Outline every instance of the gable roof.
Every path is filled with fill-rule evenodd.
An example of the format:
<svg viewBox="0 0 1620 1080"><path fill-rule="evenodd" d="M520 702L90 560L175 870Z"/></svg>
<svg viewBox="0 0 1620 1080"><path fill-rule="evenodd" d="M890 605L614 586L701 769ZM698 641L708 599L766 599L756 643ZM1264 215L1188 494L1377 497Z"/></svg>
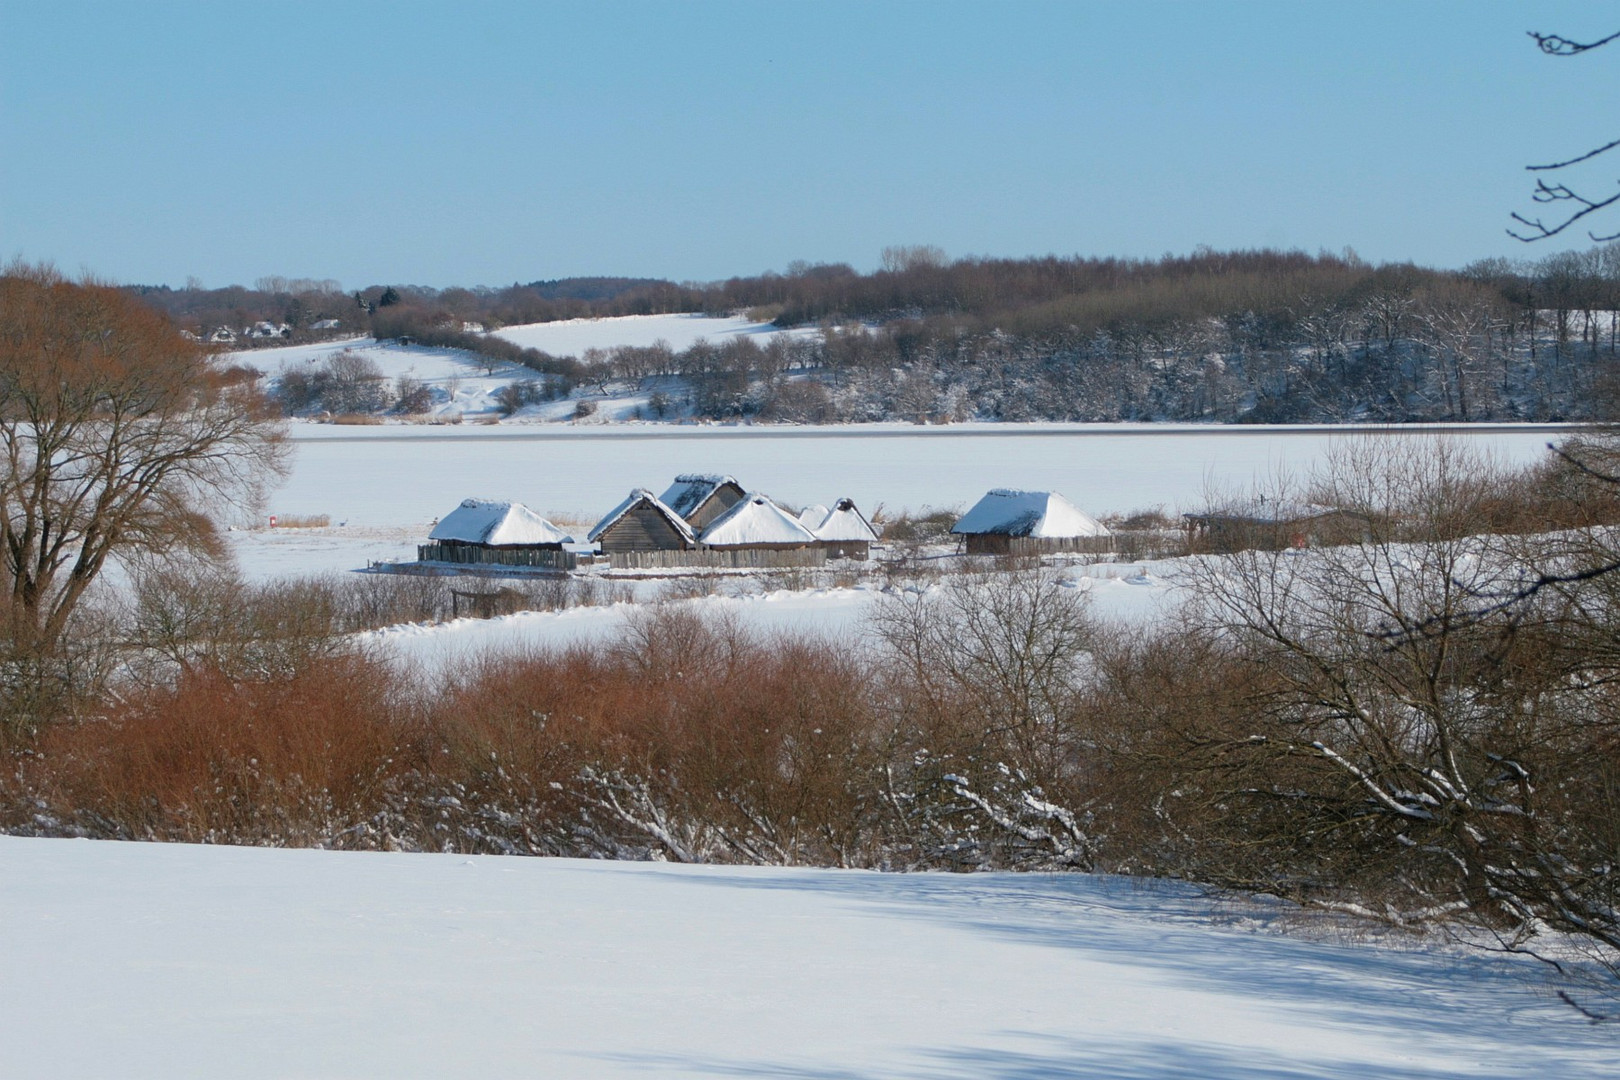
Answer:
<svg viewBox="0 0 1620 1080"><path fill-rule="evenodd" d="M661 502L685 519L695 511L718 489L729 483L742 491L741 485L731 476L718 474L683 474L677 476L675 482L659 497Z"/></svg>
<svg viewBox="0 0 1620 1080"><path fill-rule="evenodd" d="M811 544L817 537L795 518L762 494L750 493L746 498L732 507L710 525L701 538L703 544L719 546L734 546L760 544Z"/></svg>
<svg viewBox="0 0 1620 1080"><path fill-rule="evenodd" d="M837 501L833 510L826 514L819 525L812 527L812 531L817 538L823 541L842 542L874 542L878 539L874 529L857 508L851 499L842 498Z"/></svg>
<svg viewBox="0 0 1620 1080"><path fill-rule="evenodd" d="M1103 537L1109 535L1109 530L1057 493L995 489L989 492L952 527L952 534L967 535L991 534L1035 538Z"/></svg>
<svg viewBox="0 0 1620 1080"><path fill-rule="evenodd" d="M684 518L645 488L637 488L593 527L586 539L594 542L639 503L644 501L668 521L671 526L689 543L696 541L693 530Z"/></svg>
<svg viewBox="0 0 1620 1080"><path fill-rule="evenodd" d="M799 519L802 524L813 532L826 521L831 512L825 505L815 504L804 509L799 515Z"/></svg>
<svg viewBox="0 0 1620 1080"><path fill-rule="evenodd" d="M454 541L495 546L572 543L572 537L524 505L509 502L468 498L432 529L429 539L441 541Z"/></svg>

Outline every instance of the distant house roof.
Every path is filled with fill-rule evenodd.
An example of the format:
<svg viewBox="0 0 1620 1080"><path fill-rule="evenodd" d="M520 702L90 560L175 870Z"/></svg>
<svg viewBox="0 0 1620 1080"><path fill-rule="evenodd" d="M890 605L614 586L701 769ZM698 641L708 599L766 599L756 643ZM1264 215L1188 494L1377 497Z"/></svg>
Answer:
<svg viewBox="0 0 1620 1080"><path fill-rule="evenodd" d="M1110 535L1106 528L1056 492L1043 492L996 489L989 492L952 527L951 533L962 535L996 534L1017 537L1044 538L1104 537Z"/></svg>
<svg viewBox="0 0 1620 1080"><path fill-rule="evenodd" d="M850 499L845 498L837 500L833 510L825 515L819 525L812 527L812 531L819 540L835 542L874 542L878 539L874 529Z"/></svg>
<svg viewBox="0 0 1620 1080"><path fill-rule="evenodd" d="M682 516L647 489L637 488L593 527L587 538L592 543L639 503L644 501L658 513L667 519L673 528L689 543L695 542L695 536L691 527Z"/></svg>
<svg viewBox="0 0 1620 1080"><path fill-rule="evenodd" d="M735 485L742 492L740 484L731 476L716 474L683 474L677 476L675 482L660 497L660 501L684 518L690 517L715 491L727 484Z"/></svg>
<svg viewBox="0 0 1620 1080"><path fill-rule="evenodd" d="M762 494L752 493L714 521L702 535L701 543L714 546L732 546L794 544L812 544L818 538L798 520Z"/></svg>
<svg viewBox="0 0 1620 1080"><path fill-rule="evenodd" d="M321 330L336 329L341 326L340 320L329 318L313 322L310 327L313 330Z"/></svg>
<svg viewBox="0 0 1620 1080"><path fill-rule="evenodd" d="M801 511L799 517L800 523L813 532L826 521L830 513L829 509L825 505L815 504Z"/></svg>
<svg viewBox="0 0 1620 1080"><path fill-rule="evenodd" d="M570 543L573 538L539 515L521 504L502 501L467 499L440 521L430 534L430 539L498 546L532 545Z"/></svg>

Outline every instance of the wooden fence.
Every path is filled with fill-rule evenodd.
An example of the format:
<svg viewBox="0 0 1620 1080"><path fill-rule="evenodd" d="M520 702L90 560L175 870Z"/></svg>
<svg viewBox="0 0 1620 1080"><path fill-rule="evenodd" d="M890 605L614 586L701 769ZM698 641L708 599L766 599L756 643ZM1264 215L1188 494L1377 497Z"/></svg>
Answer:
<svg viewBox="0 0 1620 1080"><path fill-rule="evenodd" d="M613 552L606 555L613 569L665 569L689 567L748 568L785 568L823 566L827 560L827 551L819 546L796 549L714 549Z"/></svg>
<svg viewBox="0 0 1620 1080"><path fill-rule="evenodd" d="M575 552L551 549L518 549L484 548L466 545L430 543L418 546L418 561L466 565L486 565L524 567L564 571L575 570L579 561Z"/></svg>

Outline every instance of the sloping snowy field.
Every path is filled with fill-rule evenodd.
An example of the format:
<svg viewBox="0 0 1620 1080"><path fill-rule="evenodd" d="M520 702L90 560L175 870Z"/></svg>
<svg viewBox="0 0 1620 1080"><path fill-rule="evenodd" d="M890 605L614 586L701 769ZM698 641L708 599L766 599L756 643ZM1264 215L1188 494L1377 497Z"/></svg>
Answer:
<svg viewBox="0 0 1620 1080"><path fill-rule="evenodd" d="M1269 925L1280 909L1212 902L1186 887L1077 875L895 875L825 870L694 867L543 859L315 852L0 837L0 1073L13 1080L263 1077L775 1077L811 1080L1034 1078L1355 1078L1529 1077L1564 1080L1612 1076L1620 1042L1549 997L1534 962L1441 950L1424 952L1279 934Z"/></svg>
<svg viewBox="0 0 1620 1080"><path fill-rule="evenodd" d="M458 350L375 341L368 336L321 343L243 350L232 360L255 367L275 381L288 371L314 371L334 353L349 349L372 361L390 383L404 376L420 381L434 394L434 403L423 415L440 419L493 419L500 413L495 391L514 382L538 378L537 372L516 364L495 363L490 371L482 359ZM626 345L644 347L663 340L678 352L703 339L718 345L744 338L763 346L774 337L801 337L818 335L816 328L783 330L742 317L716 317L688 314L570 320L506 327L494 335L560 357L583 357L587 351ZM592 423L629 420L648 407L651 385L640 389L618 385L612 395L585 394L599 406ZM565 421L573 416L576 401L564 400L525 406L505 423Z"/></svg>
<svg viewBox="0 0 1620 1080"><path fill-rule="evenodd" d="M701 339L719 347L737 339L748 339L763 347L773 337L812 337L820 334L816 327L781 330L768 323L758 323L741 316L719 317L696 314L666 314L568 320L509 326L493 331L494 335L523 346L535 348L554 356L582 356L587 349L607 349L620 346L644 348L663 340L674 351L684 351Z"/></svg>

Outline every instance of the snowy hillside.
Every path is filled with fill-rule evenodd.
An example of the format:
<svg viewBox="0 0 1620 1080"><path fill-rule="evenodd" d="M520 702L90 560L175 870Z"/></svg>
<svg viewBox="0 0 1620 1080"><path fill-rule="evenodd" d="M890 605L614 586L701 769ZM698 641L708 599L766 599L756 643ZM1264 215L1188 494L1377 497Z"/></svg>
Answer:
<svg viewBox="0 0 1620 1080"><path fill-rule="evenodd" d="M250 365L265 373L274 389L289 373L315 375L334 355L348 350L374 365L394 398L403 379L426 386L432 403L413 419L435 421L555 422L574 419L579 401L589 401L595 410L588 420L594 424L635 420L650 416L650 399L657 390L679 398L681 380L671 377L644 381L645 385L612 384L605 389L582 387L565 399L527 403L515 411L503 409L496 395L510 385L543 378L539 373L521 365L496 361L461 350L355 338L340 341L252 350L234 355L230 361ZM713 317L698 315L662 315L573 320L508 327L495 332L496 336L559 357L584 357L588 350L608 350L620 346L646 347L662 340L680 351L703 339L718 345L742 337L762 345L777 336L801 337L818 333L813 329L782 330L741 317Z"/></svg>
<svg viewBox="0 0 1620 1080"><path fill-rule="evenodd" d="M662 340L676 351L684 351L701 339L718 346L739 338L748 338L760 345L777 336L801 337L818 333L815 329L780 330L768 323L758 323L741 316L717 317L694 314L669 314L569 320L504 327L492 333L522 346L535 348L555 356L582 356L587 349L608 349L619 346L648 347Z"/></svg>
<svg viewBox="0 0 1620 1080"><path fill-rule="evenodd" d="M1183 886L1080 875L891 875L833 870L753 869L429 855L364 854L0 837L0 1045L10 1080L260 1077L543 1077L1024 1078L1385 1078L1526 1077L1580 1080L1612 1075L1615 1039L1541 992L1536 963L1438 950L1418 952L1273 931L1279 906L1216 903Z"/></svg>

